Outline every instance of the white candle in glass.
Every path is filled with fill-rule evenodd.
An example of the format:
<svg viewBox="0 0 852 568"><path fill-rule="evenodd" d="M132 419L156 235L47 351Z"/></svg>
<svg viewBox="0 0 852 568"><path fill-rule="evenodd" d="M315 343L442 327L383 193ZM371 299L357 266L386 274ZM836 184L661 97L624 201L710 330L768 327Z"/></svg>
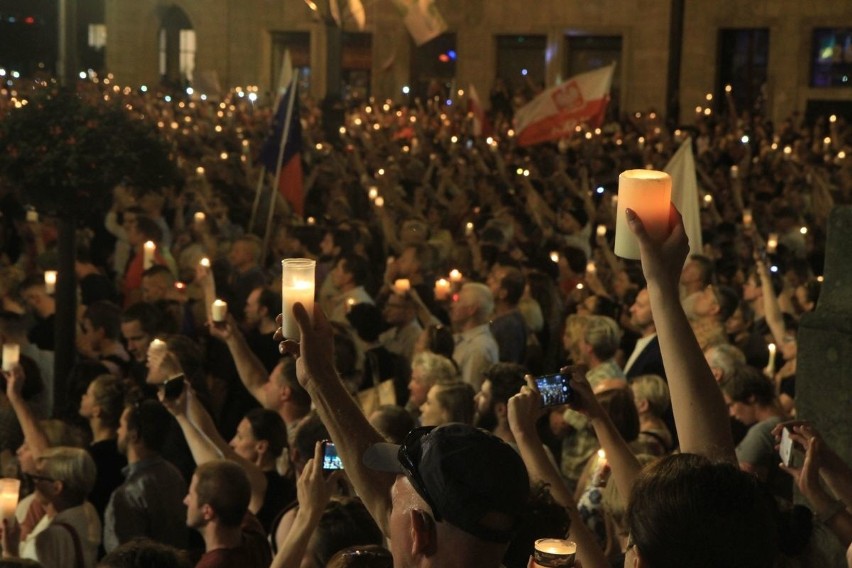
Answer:
<svg viewBox="0 0 852 568"><path fill-rule="evenodd" d="M19 498L20 490L20 479L4 478L0 480L0 519L8 520L14 518Z"/></svg>
<svg viewBox="0 0 852 568"><path fill-rule="evenodd" d="M368 196L371 201L375 200L379 195L378 193L378 189L375 187L371 187L368 192Z"/></svg>
<svg viewBox="0 0 852 568"><path fill-rule="evenodd" d="M456 269L452 269L449 274L449 278L450 282L457 283L461 282L463 278L463 277L462 273L458 270Z"/></svg>
<svg viewBox="0 0 852 568"><path fill-rule="evenodd" d="M575 542L568 540L546 538L536 540L534 546L534 560L536 565L544 567L551 566L573 566L577 550L577 546Z"/></svg>
<svg viewBox="0 0 852 568"><path fill-rule="evenodd" d="M28 222L37 223L39 220L39 216L37 211L33 210L28 210L26 213L26 221Z"/></svg>
<svg viewBox="0 0 852 568"><path fill-rule="evenodd" d="M205 257L200 260L199 264L204 267L209 269L211 266L210 260Z"/></svg>
<svg viewBox="0 0 852 568"><path fill-rule="evenodd" d="M199 211L194 214L194 223L197 225L202 225L206 220L206 214L203 212Z"/></svg>
<svg viewBox="0 0 852 568"><path fill-rule="evenodd" d="M228 303L220 299L216 299L211 306L211 317L213 322L220 323L225 321L228 309Z"/></svg>
<svg viewBox="0 0 852 568"><path fill-rule="evenodd" d="M596 272L596 266L594 261L588 261L586 267L586 272L589 274L595 274Z"/></svg>
<svg viewBox="0 0 852 568"><path fill-rule="evenodd" d="M598 226L597 224L596 232L597 236L602 237L606 235L607 231L606 225L600 224Z"/></svg>
<svg viewBox="0 0 852 568"><path fill-rule="evenodd" d="M668 233L671 198L671 178L667 173L653 170L629 170L620 174L619 183L614 253L620 257L630 259L640 259L639 241L629 228L625 214L626 209L631 209L638 215L651 239L659 241L665 238Z"/></svg>
<svg viewBox="0 0 852 568"><path fill-rule="evenodd" d="M156 248L156 244L152 241L146 241L143 246L143 269L147 270L153 265Z"/></svg>
<svg viewBox="0 0 852 568"><path fill-rule="evenodd" d="M466 224L465 231L465 235L468 236L472 235L474 231L474 223L472 222L467 222Z"/></svg>
<svg viewBox="0 0 852 568"><path fill-rule="evenodd" d="M293 308L296 303L301 303L307 311L308 315L313 319L315 288L315 268L316 264L315 260L298 258L282 260L282 331L285 338L296 340L300 340L300 333L298 325L293 315Z"/></svg>
<svg viewBox="0 0 852 568"><path fill-rule="evenodd" d="M743 223L745 227L750 227L753 221L753 216L751 208L744 208L742 216Z"/></svg>
<svg viewBox="0 0 852 568"><path fill-rule="evenodd" d="M447 279L441 278L436 281L434 288L434 293L436 300L442 301L447 299L451 292L451 284Z"/></svg>
<svg viewBox="0 0 852 568"><path fill-rule="evenodd" d="M774 375L775 371L775 365L777 348L774 343L769 343L767 347L768 348L769 356L768 363L766 369L766 374L770 377Z"/></svg>
<svg viewBox="0 0 852 568"><path fill-rule="evenodd" d="M2 371L11 372L14 366L18 364L20 356L20 348L19 344L11 343L7 343L3 345L2 354Z"/></svg>
<svg viewBox="0 0 852 568"><path fill-rule="evenodd" d="M45 271L44 276L45 289L47 294L54 294L57 280L57 271L53 270Z"/></svg>

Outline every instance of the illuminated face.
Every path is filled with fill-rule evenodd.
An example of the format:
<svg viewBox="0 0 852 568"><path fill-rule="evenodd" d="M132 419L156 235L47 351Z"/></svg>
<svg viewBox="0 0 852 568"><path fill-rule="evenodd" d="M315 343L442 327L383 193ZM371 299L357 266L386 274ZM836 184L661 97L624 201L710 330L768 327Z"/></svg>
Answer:
<svg viewBox="0 0 852 568"><path fill-rule="evenodd" d="M79 411L80 416L87 419L91 418L93 415L95 407L95 385L93 381L82 396Z"/></svg>
<svg viewBox="0 0 852 568"><path fill-rule="evenodd" d="M258 441L255 437L250 422L244 418L239 424L236 432L229 444L239 456L249 461L256 463L259 455L258 446Z"/></svg>
<svg viewBox="0 0 852 568"><path fill-rule="evenodd" d="M262 319L262 316L260 312L260 301L261 289L255 289L248 296L244 312L245 316L245 320L248 327L254 327L258 325Z"/></svg>
<svg viewBox="0 0 852 568"><path fill-rule="evenodd" d="M653 324L653 318L647 289L642 289L637 295L636 299L630 309L631 323L639 329L646 329Z"/></svg>
<svg viewBox="0 0 852 568"><path fill-rule="evenodd" d="M755 405L751 403L736 401L732 400L726 393L724 397L729 410L729 415L745 425L750 426L757 422Z"/></svg>
<svg viewBox="0 0 852 568"><path fill-rule="evenodd" d="M202 506L199 507L197 491L198 477L194 474L186 496L183 502L187 509L186 525L190 528L199 528L204 526L206 522L203 515Z"/></svg>
<svg viewBox="0 0 852 568"><path fill-rule="evenodd" d="M409 392L409 400L412 405L418 407L422 406L426 401L430 386L426 376L426 372L421 367L413 367L412 370L411 379L408 386Z"/></svg>
<svg viewBox="0 0 852 568"><path fill-rule="evenodd" d="M146 362L148 346L153 338L142 329L141 323L137 320L127 322L122 322L121 327L122 334L127 344L128 351L134 358L138 362Z"/></svg>
<svg viewBox="0 0 852 568"><path fill-rule="evenodd" d="M420 406L421 416L421 426L438 426L447 422L447 415L446 411L437 400L437 395L441 387L436 385L429 390L426 401Z"/></svg>

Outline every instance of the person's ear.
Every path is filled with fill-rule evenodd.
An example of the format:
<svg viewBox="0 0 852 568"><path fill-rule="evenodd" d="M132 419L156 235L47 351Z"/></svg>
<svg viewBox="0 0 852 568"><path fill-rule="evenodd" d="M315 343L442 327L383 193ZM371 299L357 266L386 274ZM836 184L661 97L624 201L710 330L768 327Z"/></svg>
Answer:
<svg viewBox="0 0 852 568"><path fill-rule="evenodd" d="M269 444L268 440L261 440L256 443L256 448L257 452L261 455L265 455L268 450Z"/></svg>
<svg viewBox="0 0 852 568"><path fill-rule="evenodd" d="M201 511L203 519L208 522L212 520L215 516L215 512L209 504L205 504L201 506Z"/></svg>
<svg viewBox="0 0 852 568"><path fill-rule="evenodd" d="M636 398L636 404L638 412L641 413L647 412L649 407L648 401L645 399L640 399Z"/></svg>
<svg viewBox="0 0 852 568"><path fill-rule="evenodd" d="M411 553L413 557L426 556L432 556L435 552L437 548L437 529L433 517L428 513L422 510L414 509L409 511L411 531Z"/></svg>
<svg viewBox="0 0 852 568"><path fill-rule="evenodd" d="M495 402L493 406L494 412L497 417L501 419L506 418L508 413L507 408L507 404L498 402Z"/></svg>

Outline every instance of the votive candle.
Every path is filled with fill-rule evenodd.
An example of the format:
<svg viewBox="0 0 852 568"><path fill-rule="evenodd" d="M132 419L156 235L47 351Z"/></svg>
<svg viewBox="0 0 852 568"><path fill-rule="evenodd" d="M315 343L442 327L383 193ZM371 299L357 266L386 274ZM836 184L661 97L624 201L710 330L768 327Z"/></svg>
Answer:
<svg viewBox="0 0 852 568"><path fill-rule="evenodd" d="M211 306L211 315L212 321L216 323L220 323L225 321L228 309L228 303L220 299L216 299Z"/></svg>
<svg viewBox="0 0 852 568"><path fill-rule="evenodd" d="M282 260L282 331L285 338L296 340L300 340L300 333L297 321L293 315L293 308L296 303L301 303L311 318L313 318L315 289L315 270L316 262L310 259L294 258Z"/></svg>
<svg viewBox="0 0 852 568"><path fill-rule="evenodd" d="M20 356L20 348L19 344L13 343L7 343L3 345L2 354L2 370L6 372L11 372L14 367L18 364Z"/></svg>
<svg viewBox="0 0 852 568"><path fill-rule="evenodd" d="M646 231L651 239L661 241L668 235L672 179L667 173L654 170L628 170L619 175L619 197L618 202L614 253L622 258L640 259L639 241L629 228L625 212L627 208L632 209L643 223Z"/></svg>
<svg viewBox="0 0 852 568"><path fill-rule="evenodd" d="M57 271L53 270L45 271L44 276L45 289L47 294L54 294L57 280Z"/></svg>
<svg viewBox="0 0 852 568"><path fill-rule="evenodd" d="M146 241L143 246L143 269L147 270L153 265L156 248L156 244L152 241Z"/></svg>
<svg viewBox="0 0 852 568"><path fill-rule="evenodd" d="M5 520L12 519L15 515L20 493L20 479L4 478L0 480L0 519Z"/></svg>

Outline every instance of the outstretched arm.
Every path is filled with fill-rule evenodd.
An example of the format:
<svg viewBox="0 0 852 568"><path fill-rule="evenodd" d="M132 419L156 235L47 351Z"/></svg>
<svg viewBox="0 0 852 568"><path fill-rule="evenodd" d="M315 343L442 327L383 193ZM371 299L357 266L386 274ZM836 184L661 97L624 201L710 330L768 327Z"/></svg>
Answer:
<svg viewBox="0 0 852 568"><path fill-rule="evenodd" d="M11 372L3 372L7 381L6 394L13 409L23 432L26 443L36 459L44 453L50 446L46 435L39 424L38 420L28 403L23 398L22 391L25 378L23 369L20 365L16 365Z"/></svg>
<svg viewBox="0 0 852 568"><path fill-rule="evenodd" d="M290 340L283 342L285 349L298 357L296 363L298 380L311 396L320 418L327 428L345 466L348 476L371 515L386 536L390 536L389 525L389 516L391 509L390 489L396 479L394 475L373 471L362 464L362 456L369 446L386 441L369 423L344 386L333 365L333 330L321 308L315 304L313 322L304 307L298 302L292 310L300 328L301 343ZM280 328L276 333L276 339L284 339Z"/></svg>
<svg viewBox="0 0 852 568"><path fill-rule="evenodd" d="M630 228L639 239L643 272L647 281L649 295L670 390L673 413L682 451L737 463L734 450L726 404L680 303L678 289L679 278L689 250L688 242L681 215L672 204L670 212L670 228L668 236L661 242L654 241L647 233L641 219L630 208L625 212Z"/></svg>

